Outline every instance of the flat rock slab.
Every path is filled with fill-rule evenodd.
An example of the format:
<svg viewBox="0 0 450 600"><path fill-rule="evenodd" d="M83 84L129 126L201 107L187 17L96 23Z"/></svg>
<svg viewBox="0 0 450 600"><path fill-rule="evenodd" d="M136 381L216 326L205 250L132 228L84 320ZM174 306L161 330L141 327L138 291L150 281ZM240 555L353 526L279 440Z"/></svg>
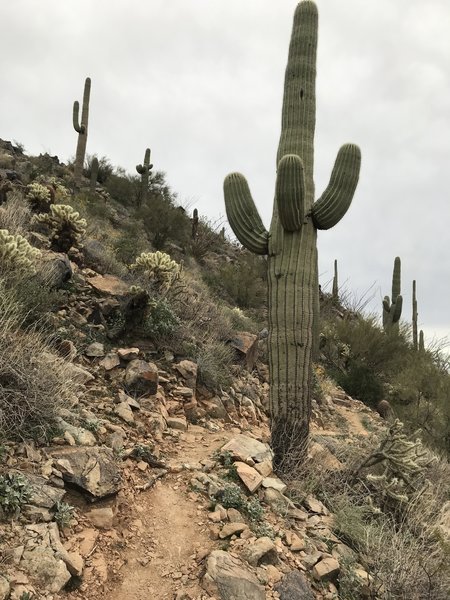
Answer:
<svg viewBox="0 0 450 600"><path fill-rule="evenodd" d="M89 499L94 501L118 492L121 487L121 476L115 460L113 451L105 447L65 447L49 450L49 454L53 457L56 468L61 472L64 481L75 485L88 494Z"/></svg>
<svg viewBox="0 0 450 600"><path fill-rule="evenodd" d="M321 581L328 581L336 579L339 573L340 567L339 563L336 559L331 557L327 557L322 560L315 565L312 570L312 574L315 579Z"/></svg>
<svg viewBox="0 0 450 600"><path fill-rule="evenodd" d="M248 370L251 372L256 364L258 349L258 336L248 332L237 332L232 339L229 340L230 346L235 349L244 360Z"/></svg>
<svg viewBox="0 0 450 600"><path fill-rule="evenodd" d="M49 509L53 508L56 504L62 500L66 492L64 489L56 488L50 485L48 480L43 477L38 476L27 473L22 473L29 483L31 489L31 493L28 504L38 507L43 507Z"/></svg>
<svg viewBox="0 0 450 600"><path fill-rule="evenodd" d="M232 522L224 525L222 529L219 534L219 538L224 539L232 536L233 535L237 535L248 529L248 525L246 523L238 522Z"/></svg>
<svg viewBox="0 0 450 600"><path fill-rule="evenodd" d="M273 565L278 564L279 561L278 556L274 542L268 537L261 537L244 549L242 556L249 564L255 567L261 564L269 564Z"/></svg>
<svg viewBox="0 0 450 600"><path fill-rule="evenodd" d="M29 575L48 591L52 593L58 593L67 584L71 577L71 575L62 559L56 557L51 549L39 547L31 551L25 551L20 566L21 570L25 571Z"/></svg>
<svg viewBox="0 0 450 600"><path fill-rule="evenodd" d="M112 275L98 275L87 279L87 283L93 287L97 291L103 294L114 296L124 296L129 293L130 286L119 278Z"/></svg>
<svg viewBox="0 0 450 600"><path fill-rule="evenodd" d="M207 562L207 571L203 579L203 585L207 592L221 600L265 600L266 596L264 587L260 585L255 575L247 568L243 562L233 557L227 552L219 550L214 550L209 556Z"/></svg>
<svg viewBox="0 0 450 600"><path fill-rule="evenodd" d="M262 482L263 487L266 488L271 488L277 490L282 493L286 492L287 486L283 481L276 477L265 477Z"/></svg>
<svg viewBox="0 0 450 600"><path fill-rule="evenodd" d="M280 600L314 600L315 596L307 580L300 571L294 570L285 575L282 580L274 589L278 592Z"/></svg>
<svg viewBox="0 0 450 600"><path fill-rule="evenodd" d="M272 452L268 445L243 434L239 434L222 447L221 452L230 452L235 459L245 462L250 459L252 459L258 463L272 459Z"/></svg>
<svg viewBox="0 0 450 600"><path fill-rule="evenodd" d="M239 477L249 491L251 493L255 492L261 485L263 481L263 477L252 467L243 462L237 461L233 464L236 468L237 473Z"/></svg>

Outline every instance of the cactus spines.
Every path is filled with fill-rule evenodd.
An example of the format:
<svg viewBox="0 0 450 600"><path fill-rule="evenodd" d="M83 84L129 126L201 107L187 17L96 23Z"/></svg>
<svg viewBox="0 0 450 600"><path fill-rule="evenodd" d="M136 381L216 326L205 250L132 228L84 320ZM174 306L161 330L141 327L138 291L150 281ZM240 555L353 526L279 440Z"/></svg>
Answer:
<svg viewBox="0 0 450 600"><path fill-rule="evenodd" d="M94 193L96 189L97 177L98 179L99 163L98 159L96 156L92 158L91 165L90 186L90 193Z"/></svg>
<svg viewBox="0 0 450 600"><path fill-rule="evenodd" d="M79 119L79 102L75 100L73 107L73 127L78 134L78 138L74 168L74 173L75 185L79 188L82 179L88 131L89 109L89 104L91 84L89 76L85 81L82 106L81 123Z"/></svg>
<svg viewBox="0 0 450 600"><path fill-rule="evenodd" d="M392 286L392 297L385 296L383 300L383 326L386 332L387 331L393 328L398 329L398 324L401 316L403 299L400 294L401 290L401 261L399 257L396 257L394 263Z"/></svg>
<svg viewBox="0 0 450 600"><path fill-rule="evenodd" d="M0 270L5 270L25 276L36 274L36 261L41 256L41 252L37 249L31 246L27 240L22 236L18 234L14 235L10 234L8 230L4 229L0 229Z"/></svg>
<svg viewBox="0 0 450 600"><path fill-rule="evenodd" d="M421 353L425 352L424 338L424 334L423 330L420 330L419 335L419 341L418 348Z"/></svg>
<svg viewBox="0 0 450 600"><path fill-rule="evenodd" d="M318 18L317 7L313 1L302 0L296 8L285 78L281 133L277 156L277 178L272 220L269 232L264 226L252 198L246 179L238 172L227 176L224 183L225 204L229 222L238 240L248 249L257 254L268 255L269 321L270 408L274 467L279 473L286 473L304 458L311 410L312 360L317 345L319 296L316 238L318 229L329 229L341 219L349 207L358 181L360 164L360 149L354 145L345 145L339 151L328 187L318 201L314 202L313 164L314 156L316 53L317 46Z"/></svg>
<svg viewBox="0 0 450 600"><path fill-rule="evenodd" d="M80 217L79 213L77 212L69 205L58 204L50 206L50 213L37 215L33 218L35 222L45 225L50 230L50 236L51 248L58 252L68 252L71 248L79 245L86 230L87 224L86 220Z"/></svg>
<svg viewBox="0 0 450 600"><path fill-rule="evenodd" d="M334 272L332 288L332 297L333 301L337 302L339 299L338 277L338 268L337 261L335 258L334 263Z"/></svg>
<svg viewBox="0 0 450 600"><path fill-rule="evenodd" d="M135 263L131 265L131 268L142 273L147 277L160 289L164 289L168 290L179 278L182 267L167 254L160 251L150 253L144 252L136 258Z"/></svg>
<svg viewBox="0 0 450 600"><path fill-rule="evenodd" d="M142 206L146 203L148 197L148 193L149 179L150 172L153 166L150 162L150 150L148 147L145 152L144 160L143 164L136 165L136 170L141 176L141 191L139 204Z"/></svg>

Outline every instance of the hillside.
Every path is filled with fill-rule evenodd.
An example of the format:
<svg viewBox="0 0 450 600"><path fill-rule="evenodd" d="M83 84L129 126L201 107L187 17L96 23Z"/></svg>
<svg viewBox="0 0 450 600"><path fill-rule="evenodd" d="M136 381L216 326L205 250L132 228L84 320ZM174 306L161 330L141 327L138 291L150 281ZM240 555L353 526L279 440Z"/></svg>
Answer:
<svg viewBox="0 0 450 600"><path fill-rule="evenodd" d="M32 158L9 142L0 141L0 430L0 599L131 598L244 600L260 599L448 598L449 586L449 373L439 350L415 351L405 324L396 335L387 335L374 318L346 306L343 298L324 293L321 299L321 345L315 366L315 384L308 460L282 482L273 472L269 445L267 341L264 258L255 257L225 237L220 224L212 224L179 205L163 173L150 174L144 199L141 177L128 175L103 158L92 181L92 159L88 160L80 186L75 184L72 167L47 154ZM380 400L387 402L384 420L373 410ZM422 438L414 431L421 424Z"/></svg>

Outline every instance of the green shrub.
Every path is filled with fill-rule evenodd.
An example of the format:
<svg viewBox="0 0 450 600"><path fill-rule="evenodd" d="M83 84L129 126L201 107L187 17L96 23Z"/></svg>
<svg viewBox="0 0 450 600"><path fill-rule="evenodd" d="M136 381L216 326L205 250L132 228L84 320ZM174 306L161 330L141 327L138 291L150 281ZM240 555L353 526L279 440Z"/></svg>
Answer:
<svg viewBox="0 0 450 600"><path fill-rule="evenodd" d="M165 299L156 300L150 301L148 310L143 319L142 328L142 332L149 337L158 339L171 337L179 326L179 319L173 311L169 302Z"/></svg>
<svg viewBox="0 0 450 600"><path fill-rule="evenodd" d="M57 502L54 517L54 519L58 524L61 528L65 528L69 526L74 515L74 507L66 503L61 501L62 502Z"/></svg>
<svg viewBox="0 0 450 600"><path fill-rule="evenodd" d="M5 516L19 512L22 506L27 503L31 496L31 489L27 480L23 475L15 473L8 473L4 475L0 475L0 512Z"/></svg>

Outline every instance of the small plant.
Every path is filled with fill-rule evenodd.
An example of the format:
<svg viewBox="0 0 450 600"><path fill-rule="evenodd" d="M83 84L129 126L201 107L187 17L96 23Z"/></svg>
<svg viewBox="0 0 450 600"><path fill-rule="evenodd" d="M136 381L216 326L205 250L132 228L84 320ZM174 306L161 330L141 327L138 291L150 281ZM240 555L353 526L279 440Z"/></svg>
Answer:
<svg viewBox="0 0 450 600"><path fill-rule="evenodd" d="M151 301L143 321L143 333L148 336L153 338L158 337L163 337L171 335L176 329L180 322L179 318L176 316L167 300L163 298L164 299L155 300Z"/></svg>
<svg viewBox="0 0 450 600"><path fill-rule="evenodd" d="M274 540L276 536L275 532L271 526L266 523L255 522L250 525L251 530L257 538L264 537L268 537L273 540Z"/></svg>
<svg viewBox="0 0 450 600"><path fill-rule="evenodd" d="M245 510L247 515L251 521L259 522L263 520L264 514L264 509L261 504L257 497L253 497L246 503Z"/></svg>
<svg viewBox="0 0 450 600"><path fill-rule="evenodd" d="M226 451L216 450L213 455L213 459L218 462L226 468L230 468L233 464L234 462L232 453L230 451Z"/></svg>
<svg viewBox="0 0 450 600"><path fill-rule="evenodd" d="M132 269L143 274L160 290L169 290L175 282L179 278L181 270L180 265L167 254L160 251L152 253L144 252L136 258L135 263L131 265Z"/></svg>
<svg viewBox="0 0 450 600"><path fill-rule="evenodd" d="M234 508L239 510L243 510L246 506L247 502L245 497L242 492L240 487L234 483L226 484L219 494L219 498L220 502L224 508Z"/></svg>
<svg viewBox="0 0 450 600"><path fill-rule="evenodd" d="M65 528L69 526L72 519L74 515L74 507L64 502L57 502L54 517L55 520L61 528Z"/></svg>
<svg viewBox="0 0 450 600"><path fill-rule="evenodd" d="M55 195L54 190L49 187L51 186L44 185L41 183L35 182L27 185L27 192L25 197L33 211L40 212L48 212L55 199Z"/></svg>
<svg viewBox="0 0 450 600"><path fill-rule="evenodd" d="M80 245L81 239L86 230L87 224L86 220L81 218L78 212L68 205L51 205L49 214L39 214L34 217L34 222L42 224L48 228L50 232L50 236L51 248L58 252L68 252L72 247L76 247Z"/></svg>
<svg viewBox="0 0 450 600"><path fill-rule="evenodd" d="M16 273L24 276L36 274L36 261L41 256L41 252L37 249L31 246L27 240L19 234L15 235L10 235L7 229L0 229L0 269Z"/></svg>
<svg viewBox="0 0 450 600"><path fill-rule="evenodd" d="M231 380L231 368L233 361L234 354L232 349L221 341L209 340L199 349L195 357L198 367L198 377L199 381L209 388L213 390L228 386Z"/></svg>
<svg viewBox="0 0 450 600"><path fill-rule="evenodd" d="M97 433L101 426L101 422L99 420L95 419L87 419L82 422L82 426L93 433Z"/></svg>
<svg viewBox="0 0 450 600"><path fill-rule="evenodd" d="M21 507L28 502L31 496L31 488L26 478L20 473L9 473L5 475L0 475L0 511L5 514L12 514L20 512Z"/></svg>

